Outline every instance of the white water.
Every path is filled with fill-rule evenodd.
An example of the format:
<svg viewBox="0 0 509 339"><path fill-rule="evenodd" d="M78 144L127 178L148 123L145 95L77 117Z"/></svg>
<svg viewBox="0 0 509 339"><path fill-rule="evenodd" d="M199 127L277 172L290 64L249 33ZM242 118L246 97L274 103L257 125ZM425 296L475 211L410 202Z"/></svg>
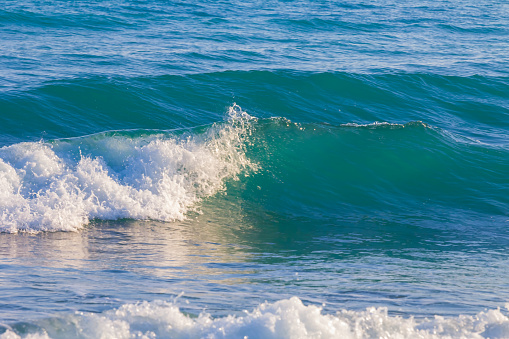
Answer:
<svg viewBox="0 0 509 339"><path fill-rule="evenodd" d="M88 313L81 313L61 318L53 318L40 321L35 325L40 328L36 332L20 334L15 333L15 329L9 329L1 335L0 339L30 338L181 338L343 338L509 338L509 318L499 310L492 310L481 312L474 316L461 315L453 318L435 317L431 319L419 320L388 315L386 308L369 308L364 311L341 310L334 314L323 314L321 308L313 305L306 306L296 297L271 303L264 303L242 316L229 316L215 319L204 312L194 319L181 312L176 304L159 301L124 305L117 309L98 314Z"/></svg>
<svg viewBox="0 0 509 339"><path fill-rule="evenodd" d="M253 167L243 152L243 135L248 132L250 117L234 105L230 110L229 123L211 126L205 132L184 137L164 133L133 137L112 133L50 143L42 142L19 143L0 149L0 232L76 231L93 219L117 219L121 218L152 219L167 221L182 220L187 212L193 209L199 201L222 190L226 179L235 178L248 167Z"/></svg>

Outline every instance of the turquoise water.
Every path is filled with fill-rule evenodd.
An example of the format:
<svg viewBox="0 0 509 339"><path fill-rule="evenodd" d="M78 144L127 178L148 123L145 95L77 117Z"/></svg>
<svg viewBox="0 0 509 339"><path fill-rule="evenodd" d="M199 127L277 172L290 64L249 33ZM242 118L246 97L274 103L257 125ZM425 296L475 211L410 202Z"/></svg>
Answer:
<svg viewBox="0 0 509 339"><path fill-rule="evenodd" d="M509 338L509 273L509 67L509 4L489 2L427 1L401 3L394 1L143 2L111 1L3 1L0 13L0 338L239 338L418 338Z"/></svg>

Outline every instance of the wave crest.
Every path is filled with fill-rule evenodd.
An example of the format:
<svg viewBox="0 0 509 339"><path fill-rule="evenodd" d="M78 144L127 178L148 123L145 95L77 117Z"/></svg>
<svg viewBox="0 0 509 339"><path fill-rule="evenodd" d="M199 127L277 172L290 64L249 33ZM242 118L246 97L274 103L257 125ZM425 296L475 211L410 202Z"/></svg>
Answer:
<svg viewBox="0 0 509 339"><path fill-rule="evenodd" d="M125 133L106 133L87 137L49 142L22 143L0 148L0 232L76 231L93 219L117 219L121 218L152 219L167 221L182 220L188 211L203 198L222 190L225 179L236 177L246 169L255 167L245 155L243 141L250 128L250 116L235 105L229 109L228 123L211 125L200 133L185 133L180 135L168 132L155 132L134 136Z"/></svg>

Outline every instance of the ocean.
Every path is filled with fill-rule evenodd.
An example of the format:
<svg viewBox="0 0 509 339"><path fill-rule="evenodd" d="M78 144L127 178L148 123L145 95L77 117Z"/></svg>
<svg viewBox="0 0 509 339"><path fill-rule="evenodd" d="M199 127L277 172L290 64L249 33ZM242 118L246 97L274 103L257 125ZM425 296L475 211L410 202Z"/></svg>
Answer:
<svg viewBox="0 0 509 339"><path fill-rule="evenodd" d="M506 1L286 0L252 1L0 0L0 338L509 338L509 5Z"/></svg>

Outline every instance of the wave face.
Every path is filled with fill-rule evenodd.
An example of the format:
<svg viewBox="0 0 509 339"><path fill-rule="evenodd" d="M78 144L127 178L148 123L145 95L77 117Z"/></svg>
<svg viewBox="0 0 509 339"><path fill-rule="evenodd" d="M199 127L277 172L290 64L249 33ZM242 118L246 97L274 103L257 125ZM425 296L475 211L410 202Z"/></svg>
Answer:
<svg viewBox="0 0 509 339"><path fill-rule="evenodd" d="M80 229L92 219L116 219L125 218L169 221L182 220L195 203L223 189L223 183L226 178L234 178L251 165L243 151L243 135L247 133L247 122L251 118L234 106L230 109L229 122L208 127L199 134L183 133L179 136L169 132L111 132L73 139L50 142L27 142L4 147L0 151L0 230L4 232L73 231Z"/></svg>
<svg viewBox="0 0 509 339"><path fill-rule="evenodd" d="M364 311L341 310L334 314L323 314L321 308L313 305L305 306L300 299L295 297L285 300L281 300L271 304L266 302L241 316L230 316L222 318L213 318L206 312L193 319L180 311L179 307L172 303L158 301L124 305L117 309L98 314L82 313L67 317L42 320L27 333L16 328L7 329L0 337L4 339L29 338L37 339L50 338L90 338L94 337L123 338L262 338L268 339L331 338L349 338L354 339L390 337L401 338L420 338L424 339L441 338L506 338L509 334L509 318L498 310L492 310L481 312L474 316L460 316L456 318L436 317L432 319L417 320L412 318L407 319L396 316L389 316L386 308L370 308Z"/></svg>
<svg viewBox="0 0 509 339"><path fill-rule="evenodd" d="M329 126L310 124L294 124L284 119L275 119L256 130L262 137L253 144L263 144L258 148L254 146L253 157L273 178L255 177L261 187L270 192L282 192L274 198L265 197L270 201L267 205L280 212L285 211L293 215L346 219L364 215L384 215L390 220L396 215L410 219L441 219L443 223L455 222L468 223L462 216L479 213L487 218L497 218L500 223L507 214L508 199L500 194L506 187L507 164L509 153L507 147L490 145L449 133L420 122L403 124L376 123L367 125L349 124L338 126Z"/></svg>

